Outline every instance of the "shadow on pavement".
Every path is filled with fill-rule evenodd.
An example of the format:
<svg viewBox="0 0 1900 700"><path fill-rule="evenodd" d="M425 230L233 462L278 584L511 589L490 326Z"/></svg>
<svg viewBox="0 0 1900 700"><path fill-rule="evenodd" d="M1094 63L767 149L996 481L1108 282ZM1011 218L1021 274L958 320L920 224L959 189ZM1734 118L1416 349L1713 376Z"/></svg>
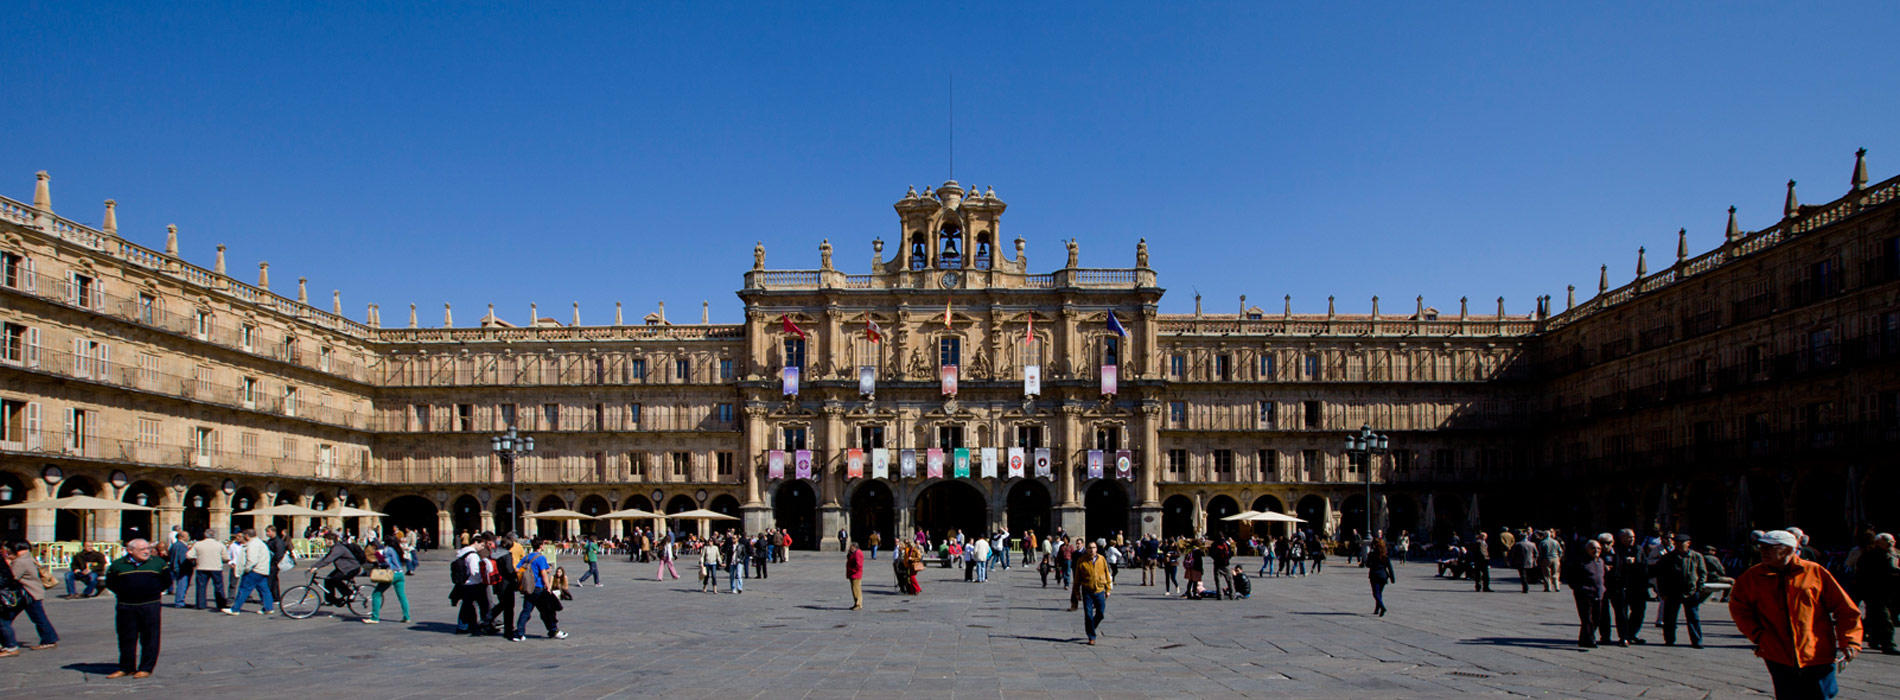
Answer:
<svg viewBox="0 0 1900 700"><path fill-rule="evenodd" d="M1559 649L1576 647L1576 641L1556 640L1544 638L1502 637L1480 637L1460 640L1456 643L1463 645L1473 645L1477 644L1503 646L1514 646Z"/></svg>
<svg viewBox="0 0 1900 700"><path fill-rule="evenodd" d="M62 668L89 674L106 675L118 670L118 665L111 663L74 663L62 666Z"/></svg>

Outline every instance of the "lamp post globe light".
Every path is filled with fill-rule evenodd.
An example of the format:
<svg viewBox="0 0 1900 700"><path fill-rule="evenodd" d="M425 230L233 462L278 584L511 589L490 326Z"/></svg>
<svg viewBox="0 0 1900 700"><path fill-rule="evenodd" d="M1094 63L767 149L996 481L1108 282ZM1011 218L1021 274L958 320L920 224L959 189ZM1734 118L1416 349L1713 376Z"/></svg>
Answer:
<svg viewBox="0 0 1900 700"><path fill-rule="evenodd" d="M1366 527L1362 546L1369 547L1371 539L1374 535L1373 524L1372 478L1373 456L1388 453L1388 440L1385 435L1374 433L1367 423L1357 434L1348 434L1345 440L1346 451L1350 456L1361 460L1366 489L1365 504Z"/></svg>
<svg viewBox="0 0 1900 700"><path fill-rule="evenodd" d="M516 461L519 456L532 453L534 449L534 440L533 436L521 437L514 426L510 426L504 434L491 437L491 449L502 462L507 471L510 484L510 496L509 507L510 521L508 525L508 531L517 531L516 522L520 517L518 510L519 502L517 496Z"/></svg>

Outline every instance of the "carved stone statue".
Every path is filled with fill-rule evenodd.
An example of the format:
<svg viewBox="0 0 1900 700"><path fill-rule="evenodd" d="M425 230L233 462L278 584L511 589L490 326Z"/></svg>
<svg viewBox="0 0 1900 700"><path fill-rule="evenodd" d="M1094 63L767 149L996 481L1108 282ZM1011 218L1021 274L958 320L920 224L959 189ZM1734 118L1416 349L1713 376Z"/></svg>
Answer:
<svg viewBox="0 0 1900 700"><path fill-rule="evenodd" d="M1076 239L1072 238L1067 243L1068 258L1066 268L1074 268L1078 267L1079 253L1079 247Z"/></svg>
<svg viewBox="0 0 1900 700"><path fill-rule="evenodd" d="M1149 257L1148 248L1144 237L1138 241L1137 252L1137 268L1147 268L1149 265Z"/></svg>
<svg viewBox="0 0 1900 700"><path fill-rule="evenodd" d="M911 354L909 365L909 372L913 379L923 379L928 377L930 368L923 354L922 348L913 348Z"/></svg>
<svg viewBox="0 0 1900 700"><path fill-rule="evenodd" d="M832 269L832 255L833 249L827 238L822 240L820 248L821 258L821 269L828 271Z"/></svg>
<svg viewBox="0 0 1900 700"><path fill-rule="evenodd" d="M761 240L755 244L755 248L753 252L754 259L753 270L764 270L765 250Z"/></svg>
<svg viewBox="0 0 1900 700"><path fill-rule="evenodd" d="M1026 264L1025 254L1026 242L1022 237L1018 237L1014 240L1015 250L1015 261L1019 264Z"/></svg>
<svg viewBox="0 0 1900 700"><path fill-rule="evenodd" d="M991 378L991 365L988 356L989 354L987 350L982 348L977 348L973 354L971 371L974 378L983 380L987 380Z"/></svg>

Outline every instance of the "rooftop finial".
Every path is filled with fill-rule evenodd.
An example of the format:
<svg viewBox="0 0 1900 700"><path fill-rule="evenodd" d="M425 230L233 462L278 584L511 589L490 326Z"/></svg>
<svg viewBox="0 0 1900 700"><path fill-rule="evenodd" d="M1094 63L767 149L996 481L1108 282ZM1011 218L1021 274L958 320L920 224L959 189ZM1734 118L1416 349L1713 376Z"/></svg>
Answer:
<svg viewBox="0 0 1900 700"><path fill-rule="evenodd" d="M268 272L269 266L269 262L260 262L259 267L259 277L257 286L261 289L267 291L269 290L269 276Z"/></svg>
<svg viewBox="0 0 1900 700"><path fill-rule="evenodd" d="M1425 307L1422 295L1416 297L1416 303L1415 320L1425 320Z"/></svg>
<svg viewBox="0 0 1900 700"><path fill-rule="evenodd" d="M1468 317L1468 297L1461 297L1460 304L1459 321L1465 321Z"/></svg>
<svg viewBox="0 0 1900 700"><path fill-rule="evenodd" d="M579 302L577 301L572 303L572 311L571 326L576 327L580 326L580 319Z"/></svg>
<svg viewBox="0 0 1900 700"><path fill-rule="evenodd" d="M709 300L702 300L702 310L701 325L709 325Z"/></svg>
<svg viewBox="0 0 1900 700"><path fill-rule="evenodd" d="M1575 285L1567 285L1567 300L1566 309L1567 311L1575 307L1576 302Z"/></svg>
<svg viewBox="0 0 1900 700"><path fill-rule="evenodd" d="M367 305L366 317L368 324L373 327L380 327L381 325L378 305L372 303Z"/></svg>
<svg viewBox="0 0 1900 700"><path fill-rule="evenodd" d="M1599 295L1606 293L1609 287L1607 273L1607 264L1600 266Z"/></svg>
<svg viewBox="0 0 1900 700"><path fill-rule="evenodd" d="M482 325L485 326L493 325L497 319L494 312L494 304L490 302L487 306L487 311L486 315L482 320Z"/></svg>
<svg viewBox="0 0 1900 700"><path fill-rule="evenodd" d="M1686 232L1686 228L1680 228L1679 231L1676 259L1677 264L1682 264L1686 259L1687 253Z"/></svg>
<svg viewBox="0 0 1900 700"><path fill-rule="evenodd" d="M174 223L167 226L167 234L165 252L167 256L175 258L179 255L177 231L177 227Z"/></svg>
<svg viewBox="0 0 1900 700"><path fill-rule="evenodd" d="M1738 240L1741 236L1741 232L1737 220L1737 207L1731 206L1728 210L1728 220L1725 235L1725 240L1731 242Z"/></svg>
<svg viewBox="0 0 1900 700"><path fill-rule="evenodd" d="M1497 300L1497 318L1502 321L1505 317L1505 304L1504 297L1500 296Z"/></svg>
<svg viewBox="0 0 1900 700"><path fill-rule="evenodd" d="M103 217L102 230L105 234L116 236L118 233L118 226L116 218L116 201L111 199L104 200L105 210Z"/></svg>
<svg viewBox="0 0 1900 700"><path fill-rule="evenodd" d="M214 266L215 273L219 275L226 275L226 257L225 259L226 247L223 243L216 246L216 254Z"/></svg>
<svg viewBox="0 0 1900 700"><path fill-rule="evenodd" d="M539 322L540 318L538 314L538 305L531 302L531 312L528 327L536 327L540 325Z"/></svg>
<svg viewBox="0 0 1900 700"><path fill-rule="evenodd" d="M452 313L452 308L450 303L445 302L444 307L444 313L443 328L454 328Z"/></svg>
<svg viewBox="0 0 1900 700"><path fill-rule="evenodd" d="M1636 268L1636 278L1639 280L1647 275L1646 252L1645 248L1639 246L1639 257Z"/></svg>
<svg viewBox="0 0 1900 700"><path fill-rule="evenodd" d="M1327 316L1329 320L1333 319L1335 316L1335 301L1334 296L1329 295L1328 300L1328 307Z"/></svg>
<svg viewBox="0 0 1900 700"><path fill-rule="evenodd" d="M333 296L332 313L334 314L341 315L340 290L333 290Z"/></svg>
<svg viewBox="0 0 1900 700"><path fill-rule="evenodd" d="M299 277L298 298L298 302L306 304L308 303L307 285L307 277Z"/></svg>
<svg viewBox="0 0 1900 700"><path fill-rule="evenodd" d="M33 207L47 213L52 213L50 193L50 176L47 171L41 170L36 173L36 182Z"/></svg>
<svg viewBox="0 0 1900 700"><path fill-rule="evenodd" d="M417 304L411 302L409 311L408 328L418 328Z"/></svg>
<svg viewBox="0 0 1900 700"><path fill-rule="evenodd" d="M755 242L753 270L763 270L765 263L765 249L761 241Z"/></svg>
<svg viewBox="0 0 1900 700"><path fill-rule="evenodd" d="M1862 190L1869 180L1865 158L1867 151L1865 148L1861 148L1856 151L1856 161L1851 181L1851 190L1856 191Z"/></svg>
<svg viewBox="0 0 1900 700"><path fill-rule="evenodd" d="M1796 191L1796 180L1790 179L1787 184L1787 192L1784 207L1784 218L1792 218L1796 216L1800 213L1800 206Z"/></svg>
<svg viewBox="0 0 1900 700"><path fill-rule="evenodd" d="M1290 320L1292 315L1291 310L1291 294L1286 294L1284 301L1285 304L1283 312L1283 318L1289 320Z"/></svg>
<svg viewBox="0 0 1900 700"><path fill-rule="evenodd" d="M1195 315L1198 317L1202 315L1202 296L1197 292L1194 297L1195 305Z"/></svg>
<svg viewBox="0 0 1900 700"><path fill-rule="evenodd" d="M623 302L615 301L614 325L618 326L624 325L623 316Z"/></svg>
<svg viewBox="0 0 1900 700"><path fill-rule="evenodd" d="M1379 320L1380 313L1379 308L1379 297L1375 294L1372 298L1372 306L1371 317L1374 321Z"/></svg>

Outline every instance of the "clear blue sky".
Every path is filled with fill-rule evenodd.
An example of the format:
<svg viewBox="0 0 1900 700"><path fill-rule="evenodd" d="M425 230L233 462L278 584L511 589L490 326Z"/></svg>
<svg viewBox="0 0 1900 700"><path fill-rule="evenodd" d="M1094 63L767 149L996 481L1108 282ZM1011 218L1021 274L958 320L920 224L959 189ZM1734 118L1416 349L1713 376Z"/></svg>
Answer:
<svg viewBox="0 0 1900 700"><path fill-rule="evenodd" d="M444 301L467 326L493 301L507 320L524 321L530 301L564 322L578 300L587 324L609 323L617 299L633 321L664 299L674 321L697 321L700 300L712 300L714 321L739 321L738 289L755 240L766 242L770 268L816 268L820 238L831 238L842 270L865 272L873 237L898 240L891 206L906 189L948 178L946 82L955 74L956 179L995 190L1009 205L1002 237L1026 237L1033 268L1054 269L1075 235L1085 266L1132 266L1136 238L1148 238L1171 312L1189 311L1197 287L1211 310L1233 311L1239 294L1272 311L1291 293L1297 311L1324 311L1326 295L1339 295L1341 311L1364 311L1375 293L1387 312L1408 311L1415 294L1448 311L1466 294L1484 312L1503 294L1512 313L1530 312L1534 295L1595 292L1598 263L1609 263L1613 287L1632 277L1638 245L1650 247L1652 270L1673 258L1676 228L1688 227L1693 252L1715 246L1731 203L1748 229L1775 222L1790 177L1810 203L1845 192L1855 148L1868 147L1874 181L1900 173L1898 6L1891 3L1580 3L1245 4L1177 10L1156 4L814 3L765 4L384 3L316 9L283 4L29 2L10 8L1 124L0 193L30 200L33 170L51 170L56 211L95 224L104 198L118 199L122 236L159 248L167 222L180 225L184 257L207 267L223 242L235 277L254 281L257 261L270 260L275 290L289 294L304 275L319 306L339 287L351 318L375 301L393 326L418 302L424 326L439 325Z"/></svg>

